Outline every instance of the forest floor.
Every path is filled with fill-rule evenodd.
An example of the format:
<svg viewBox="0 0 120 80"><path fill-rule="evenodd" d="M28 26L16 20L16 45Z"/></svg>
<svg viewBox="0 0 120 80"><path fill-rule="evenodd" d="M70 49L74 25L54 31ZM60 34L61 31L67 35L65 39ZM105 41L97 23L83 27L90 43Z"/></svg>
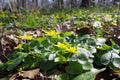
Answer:
<svg viewBox="0 0 120 80"><path fill-rule="evenodd" d="M21 10L21 12L13 11L14 12L4 11L0 10L0 67L0 80L20 80L24 79L31 80L120 80L120 43L120 12L116 9L109 9L106 11L103 9L93 8L95 9L83 9L67 11L62 11L49 13L45 13L41 11L38 11L31 13L28 11Z"/></svg>

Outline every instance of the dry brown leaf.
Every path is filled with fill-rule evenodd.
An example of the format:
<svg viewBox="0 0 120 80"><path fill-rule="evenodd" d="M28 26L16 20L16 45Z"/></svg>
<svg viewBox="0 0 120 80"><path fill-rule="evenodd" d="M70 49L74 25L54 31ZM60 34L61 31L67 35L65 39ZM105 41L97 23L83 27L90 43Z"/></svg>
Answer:
<svg viewBox="0 0 120 80"><path fill-rule="evenodd" d="M18 80L16 79L19 75L20 76L23 78L34 79L37 74L38 74L40 69L32 69L34 70L23 71L16 73L9 78L9 80Z"/></svg>

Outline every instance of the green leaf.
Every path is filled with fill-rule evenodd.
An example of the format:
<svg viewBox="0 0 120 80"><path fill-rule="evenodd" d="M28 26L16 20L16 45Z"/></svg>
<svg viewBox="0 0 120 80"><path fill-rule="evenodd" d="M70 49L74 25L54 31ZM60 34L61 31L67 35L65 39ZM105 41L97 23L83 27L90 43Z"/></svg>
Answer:
<svg viewBox="0 0 120 80"><path fill-rule="evenodd" d="M71 59L71 61L79 61L79 63L83 64L87 63L85 62L88 61L88 57L86 55L79 53L81 54L74 54Z"/></svg>
<svg viewBox="0 0 120 80"><path fill-rule="evenodd" d="M30 47L33 48L37 46L39 46L39 41L35 40L30 43Z"/></svg>
<svg viewBox="0 0 120 80"><path fill-rule="evenodd" d="M112 61L112 63L115 67L120 69L120 58L114 58Z"/></svg>
<svg viewBox="0 0 120 80"><path fill-rule="evenodd" d="M92 39L89 35L85 35L81 37L80 36L79 42L82 43L80 42L85 43L91 46L96 46L96 43L94 39Z"/></svg>
<svg viewBox="0 0 120 80"><path fill-rule="evenodd" d="M1 78L0 80L7 80L7 78Z"/></svg>
<svg viewBox="0 0 120 80"><path fill-rule="evenodd" d="M6 64L2 63L0 63L0 73L5 70L6 70L7 67Z"/></svg>
<svg viewBox="0 0 120 80"><path fill-rule="evenodd" d="M102 55L101 59L101 63L105 65L108 65L110 63L111 59L111 53L107 53L103 55Z"/></svg>
<svg viewBox="0 0 120 80"><path fill-rule="evenodd" d="M106 41L106 39L104 38L97 38L97 43L96 41L97 45L101 45L105 43Z"/></svg>
<svg viewBox="0 0 120 80"><path fill-rule="evenodd" d="M73 74L78 74L82 73L83 69L82 70L82 66L79 62L75 61L73 62L69 62L69 67L68 65L65 69L67 73L71 74L75 75Z"/></svg>
<svg viewBox="0 0 120 80"><path fill-rule="evenodd" d="M41 61L40 68L42 71L48 71L54 68L54 67L58 64L53 61L43 61L42 63Z"/></svg>
<svg viewBox="0 0 120 80"><path fill-rule="evenodd" d="M91 70L93 67L92 63L88 62L86 62L86 63L82 65L84 71L85 70Z"/></svg>
<svg viewBox="0 0 120 80"><path fill-rule="evenodd" d="M105 65L107 65L111 62L113 58L119 58L119 56L116 52L112 51L108 51L110 52L103 54L105 55L102 55L101 59L101 63Z"/></svg>
<svg viewBox="0 0 120 80"><path fill-rule="evenodd" d="M41 58L46 59L50 56L48 55L52 53L49 52L41 52ZM43 51L44 51L44 50L43 49Z"/></svg>
<svg viewBox="0 0 120 80"><path fill-rule="evenodd" d="M117 44L113 41L115 40L110 39L110 40L112 44L112 45L116 45Z"/></svg>
<svg viewBox="0 0 120 80"><path fill-rule="evenodd" d="M34 68L36 68L39 64L40 66L41 57L40 59L40 54L37 53L35 54L36 53L32 54L34 53L30 54L24 59L23 67L28 69L29 67L29 69Z"/></svg>
<svg viewBox="0 0 120 80"><path fill-rule="evenodd" d="M66 74L60 74L55 76L58 76L54 78L56 79L54 80L69 80L69 76Z"/></svg>
<svg viewBox="0 0 120 80"><path fill-rule="evenodd" d="M7 71L11 71L17 67L15 66L18 66L21 62L27 55L24 55L26 54L21 52L21 55L15 59L11 60L10 60L6 63L8 67L7 66Z"/></svg>
<svg viewBox="0 0 120 80"><path fill-rule="evenodd" d="M44 41L45 39L45 37L43 37L35 39L38 40L40 42Z"/></svg>
<svg viewBox="0 0 120 80"><path fill-rule="evenodd" d="M50 46L50 42L49 44L50 40L48 39L46 39L42 41L41 44L45 47L46 47Z"/></svg>
<svg viewBox="0 0 120 80"><path fill-rule="evenodd" d="M107 50L111 49L111 46L109 46L105 44L104 44L99 48L97 49L103 50Z"/></svg>
<svg viewBox="0 0 120 80"><path fill-rule="evenodd" d="M120 46L118 45L112 45L112 48L116 50L120 50Z"/></svg>
<svg viewBox="0 0 120 80"><path fill-rule="evenodd" d="M96 42L91 38L88 38L86 42L89 44L87 45L96 46Z"/></svg>
<svg viewBox="0 0 120 80"><path fill-rule="evenodd" d="M112 49L117 52L118 52L119 55L120 52L120 46L118 45L112 45Z"/></svg>
<svg viewBox="0 0 120 80"><path fill-rule="evenodd" d="M23 44L23 49L27 52L29 52L29 44L25 43L27 44Z"/></svg>
<svg viewBox="0 0 120 80"><path fill-rule="evenodd" d="M88 50L92 53L96 53L97 51L95 47L91 46L90 47Z"/></svg>
<svg viewBox="0 0 120 80"><path fill-rule="evenodd" d="M81 48L77 49L81 52L78 54L73 54L73 56L71 58L72 61L79 61L79 63L84 64L89 61L90 61L93 56L89 51L83 48Z"/></svg>
<svg viewBox="0 0 120 80"><path fill-rule="evenodd" d="M65 63L66 62L66 58L62 56L58 56L60 57L57 57L53 60L56 62Z"/></svg>
<svg viewBox="0 0 120 80"><path fill-rule="evenodd" d="M48 60L54 60L54 59L56 56L57 55L53 53L52 52L49 56Z"/></svg>
<svg viewBox="0 0 120 80"><path fill-rule="evenodd" d="M34 17L35 16L30 15L28 16L27 17L25 22L24 22L27 26L32 27L36 27L37 26L37 22Z"/></svg>
<svg viewBox="0 0 120 80"><path fill-rule="evenodd" d="M89 59L89 57L91 54L89 51L83 48L81 48L77 49L81 52L77 54L73 54L72 58L75 59L85 60L85 61Z"/></svg>
<svg viewBox="0 0 120 80"><path fill-rule="evenodd" d="M103 71L105 69L100 70L94 69L95 68L91 69L91 71L83 73L84 74L81 74L73 79L74 80L94 80L96 76L99 72Z"/></svg>
<svg viewBox="0 0 120 80"><path fill-rule="evenodd" d="M69 32L68 32L63 33L67 36L71 36L72 34Z"/></svg>

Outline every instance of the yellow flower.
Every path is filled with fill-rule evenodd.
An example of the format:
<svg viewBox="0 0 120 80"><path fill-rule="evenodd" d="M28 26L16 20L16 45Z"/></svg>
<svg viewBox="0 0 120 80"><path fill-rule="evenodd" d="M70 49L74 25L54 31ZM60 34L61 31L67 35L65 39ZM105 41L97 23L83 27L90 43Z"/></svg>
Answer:
<svg viewBox="0 0 120 80"><path fill-rule="evenodd" d="M20 67L18 70L19 72L23 71L23 68Z"/></svg>
<svg viewBox="0 0 120 80"><path fill-rule="evenodd" d="M71 47L66 50L71 53L76 53L77 51L78 50L74 47Z"/></svg>
<svg viewBox="0 0 120 80"><path fill-rule="evenodd" d="M32 40L33 38L33 36L26 34L28 35L20 36L16 36L19 38L25 40Z"/></svg>
<svg viewBox="0 0 120 80"><path fill-rule="evenodd" d="M57 32L53 30L49 30L51 31L45 31L46 35L51 36L55 36L61 33L59 32Z"/></svg>
<svg viewBox="0 0 120 80"><path fill-rule="evenodd" d="M3 23L4 22L0 22L0 27Z"/></svg>
<svg viewBox="0 0 120 80"><path fill-rule="evenodd" d="M14 16L11 17L15 19L18 17L14 15Z"/></svg>
<svg viewBox="0 0 120 80"><path fill-rule="evenodd" d="M73 53L77 53L77 49L74 47L68 47L71 45L68 43L62 43L58 42L58 44L54 46L58 46L56 47L63 49L68 52Z"/></svg>
<svg viewBox="0 0 120 80"><path fill-rule="evenodd" d="M112 20L112 19L111 15L106 15L105 18L106 23L107 22Z"/></svg>
<svg viewBox="0 0 120 80"><path fill-rule="evenodd" d="M54 46L57 46L58 48L65 49L65 50L69 47L67 45L62 43L58 42L58 44Z"/></svg>
<svg viewBox="0 0 120 80"><path fill-rule="evenodd" d="M18 49L22 48L22 45L24 44L19 44L15 47L14 48L14 49Z"/></svg>
<svg viewBox="0 0 120 80"><path fill-rule="evenodd" d="M117 25L117 21L112 21L111 24L113 25Z"/></svg>

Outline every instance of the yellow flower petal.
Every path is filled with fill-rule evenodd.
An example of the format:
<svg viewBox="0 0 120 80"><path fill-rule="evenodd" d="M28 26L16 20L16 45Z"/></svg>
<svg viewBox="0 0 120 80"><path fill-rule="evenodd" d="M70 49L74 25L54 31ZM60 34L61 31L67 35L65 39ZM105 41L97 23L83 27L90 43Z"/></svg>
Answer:
<svg viewBox="0 0 120 80"><path fill-rule="evenodd" d="M106 23L107 22L112 20L112 16L110 15L106 15L105 18Z"/></svg>
<svg viewBox="0 0 120 80"><path fill-rule="evenodd" d="M111 24L113 25L117 25L117 21L112 21Z"/></svg>
<svg viewBox="0 0 120 80"><path fill-rule="evenodd" d="M13 15L15 16L13 16L11 17L16 19L17 17L18 16Z"/></svg>
<svg viewBox="0 0 120 80"><path fill-rule="evenodd" d="M33 36L26 34L28 35L20 36L16 36L19 38L25 40L32 40L33 38Z"/></svg>
<svg viewBox="0 0 120 80"><path fill-rule="evenodd" d="M49 30L51 31L45 31L46 34L45 35L51 36L55 36L61 33L59 32L57 32L53 30Z"/></svg>
<svg viewBox="0 0 120 80"><path fill-rule="evenodd" d="M15 47L14 48L14 49L18 49L22 48L22 45L24 44L19 44Z"/></svg>
<svg viewBox="0 0 120 80"><path fill-rule="evenodd" d="M56 47L63 49L67 49L68 47L68 46L62 43L58 42L58 44L54 46L58 46Z"/></svg>
<svg viewBox="0 0 120 80"><path fill-rule="evenodd" d="M78 50L74 47L71 47L66 50L71 53L76 53L77 51Z"/></svg>
<svg viewBox="0 0 120 80"><path fill-rule="evenodd" d="M68 52L73 53L77 53L78 52L76 48L74 47L70 47L69 48L70 44L66 42L67 43L62 43L58 42L58 44L54 46L58 46L56 47L63 49Z"/></svg>
<svg viewBox="0 0 120 80"><path fill-rule="evenodd" d="M0 26L4 23L0 22Z"/></svg>

